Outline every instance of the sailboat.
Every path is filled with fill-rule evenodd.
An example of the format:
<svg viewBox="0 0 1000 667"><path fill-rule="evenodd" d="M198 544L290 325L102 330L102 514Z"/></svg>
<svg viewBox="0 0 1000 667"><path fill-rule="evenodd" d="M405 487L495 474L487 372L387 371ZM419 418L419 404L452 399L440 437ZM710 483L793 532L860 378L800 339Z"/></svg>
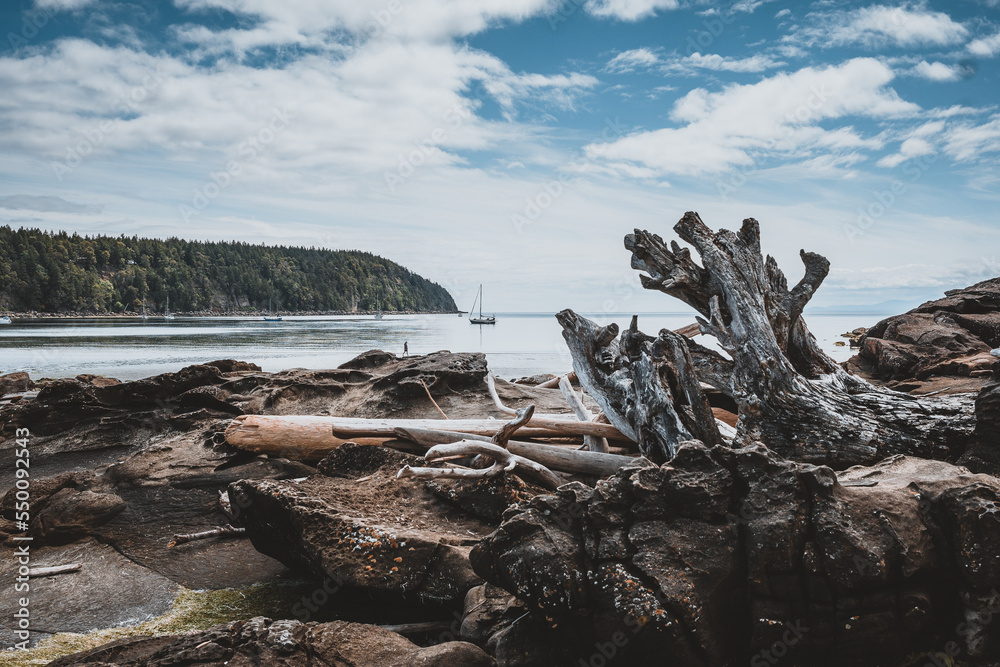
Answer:
<svg viewBox="0 0 1000 667"><path fill-rule="evenodd" d="M483 316L482 311L482 301L483 285L481 284L475 301L469 312L471 313L476 307L477 301L479 305L479 312L478 316L471 316L469 319L470 323L483 325L484 324L496 324L496 317L492 315L487 316Z"/></svg>
<svg viewBox="0 0 1000 667"><path fill-rule="evenodd" d="M146 306L146 302L145 295L143 296L142 307L142 320L148 320L148 316Z"/></svg>
<svg viewBox="0 0 1000 667"><path fill-rule="evenodd" d="M269 296L269 315L265 315L264 318L265 321L278 322L282 321L282 317L280 315L276 317L273 313L272 304L272 300Z"/></svg>
<svg viewBox="0 0 1000 667"><path fill-rule="evenodd" d="M380 302L378 298L377 299L377 303L376 314L374 315L374 319L379 320L383 319L383 313L380 306Z"/></svg>
<svg viewBox="0 0 1000 667"><path fill-rule="evenodd" d="M166 298L166 306L164 316L164 320L174 320L175 316L170 313L169 304L169 295Z"/></svg>

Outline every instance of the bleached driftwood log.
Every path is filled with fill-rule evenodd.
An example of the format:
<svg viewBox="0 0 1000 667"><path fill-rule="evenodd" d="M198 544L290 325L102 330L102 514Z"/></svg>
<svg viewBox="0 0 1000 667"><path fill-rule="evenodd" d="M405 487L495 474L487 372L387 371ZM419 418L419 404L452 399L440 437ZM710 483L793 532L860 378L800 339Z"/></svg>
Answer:
<svg viewBox="0 0 1000 667"><path fill-rule="evenodd" d="M758 221L747 218L738 232L723 230L714 233L691 211L674 226L675 233L699 252L703 266L692 261L690 250L672 242L668 247L659 236L640 230L626 237L625 246L632 251L632 266L648 274L642 276L643 286L673 295L698 310L702 332L713 335L731 358L731 391L739 409L737 444L761 442L785 457L840 468L873 462L894 454L909 454L927 458L954 459L965 445L974 425L973 401L959 396L924 399L880 388L846 372L819 348L800 314L827 274L830 262L816 253L800 252L806 275L791 289L774 259L761 253ZM620 373L636 362L656 365L659 357L647 336L638 339L651 346L638 354L625 334L615 343L616 329L601 329L566 310L559 316L574 358L574 365L588 393L601 403L612 422L654 456L669 455L673 434L665 425L658 432L648 417L660 415L665 404L677 411L677 401L665 401L664 391L672 372L664 365L661 373L645 372L646 382L627 383ZM662 347L674 353L679 347L661 332ZM716 364L716 376L727 371L721 364Z"/></svg>
<svg viewBox="0 0 1000 667"><path fill-rule="evenodd" d="M560 377L559 387L574 413L582 421L593 421L594 415L587 409L582 400L576 393L567 376ZM598 452L609 452L609 446L606 439L593 436L584 436L584 444L589 451Z"/></svg>
<svg viewBox="0 0 1000 667"><path fill-rule="evenodd" d="M511 453L537 462L553 470L564 472L606 477L613 474L622 467L634 462L635 458L619 454L583 451L578 451L566 446L557 446L509 440L506 447ZM465 440L472 440L489 443L491 439L484 436L474 436L446 431L426 429L397 429L397 437L431 447L440 444L448 444Z"/></svg>

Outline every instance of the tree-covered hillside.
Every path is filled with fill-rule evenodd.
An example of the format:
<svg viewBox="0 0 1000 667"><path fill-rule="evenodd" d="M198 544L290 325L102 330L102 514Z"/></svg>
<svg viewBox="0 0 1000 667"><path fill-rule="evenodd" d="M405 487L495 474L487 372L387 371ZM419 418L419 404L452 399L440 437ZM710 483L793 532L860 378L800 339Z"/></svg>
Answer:
<svg viewBox="0 0 1000 667"><path fill-rule="evenodd" d="M18 311L118 313L141 312L143 297L150 313L163 312L168 300L173 312L267 310L270 298L275 310L308 311L341 311L374 310L378 302L385 311L413 310L455 312L456 305L448 291L395 263L369 253L292 247L272 247L235 242L192 242L173 238L166 241L133 237L88 237L0 226L0 310Z"/></svg>

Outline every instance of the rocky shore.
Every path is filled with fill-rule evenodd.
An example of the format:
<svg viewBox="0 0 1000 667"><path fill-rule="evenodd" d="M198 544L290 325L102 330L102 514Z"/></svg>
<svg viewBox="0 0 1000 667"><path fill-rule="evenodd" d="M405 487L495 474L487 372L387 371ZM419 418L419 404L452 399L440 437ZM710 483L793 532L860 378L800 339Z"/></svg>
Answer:
<svg viewBox="0 0 1000 667"><path fill-rule="evenodd" d="M498 427L511 417L497 405L571 415L561 389L534 386L551 378L496 383L497 400L490 396L484 355L443 352L406 358L373 350L335 369L265 373L252 363L224 359L129 383L86 375L34 385L24 373L0 377L0 452L11 459L19 428L30 430L32 567L78 564L76 570L31 579L33 658L54 665L500 665L506 667L604 665L853 665L996 664L1000 656L1000 518L1000 397L996 357L972 359L992 343L987 326L1000 309L989 305L993 287L980 285L871 328L860 341L865 372L918 392L932 379L975 379L980 387L951 389L951 402L976 417L963 442L919 456L899 454L841 469L799 460L793 448L778 453L763 443L740 444L723 430L720 442L683 441L660 466L636 454L610 476L571 475L553 492L511 472L476 480L398 477L401 468L429 465L405 443L342 443L314 465L296 460L294 442L276 456L234 449L221 434L240 415L300 415L448 420L494 417ZM192 589L242 592L256 585L296 591L263 610L244 608L175 631L161 622ZM9 546L24 532L15 519L15 469L4 467L0 480L0 538ZM709 394L713 417L733 423L733 398L723 390ZM135 635L66 635L147 622ZM176 538L220 527L236 528L220 535L170 546ZM4 645L14 645L17 629L9 616L0 622ZM0 564L0 579L13 582L18 564L9 558Z"/></svg>

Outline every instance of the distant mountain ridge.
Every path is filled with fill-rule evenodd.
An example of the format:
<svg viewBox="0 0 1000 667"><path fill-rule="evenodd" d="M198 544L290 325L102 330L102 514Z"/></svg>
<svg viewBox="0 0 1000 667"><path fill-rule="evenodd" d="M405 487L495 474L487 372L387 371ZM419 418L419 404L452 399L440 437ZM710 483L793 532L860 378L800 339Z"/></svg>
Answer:
<svg viewBox="0 0 1000 667"><path fill-rule="evenodd" d="M305 312L408 311L431 312L457 312L457 306L447 290L396 263L367 252L295 247L254 245L240 242L210 242L102 236L87 237L74 234L0 226L0 310L19 312L44 312L141 313L144 296L149 313L162 313L168 303L174 312L257 312L275 310Z"/></svg>

